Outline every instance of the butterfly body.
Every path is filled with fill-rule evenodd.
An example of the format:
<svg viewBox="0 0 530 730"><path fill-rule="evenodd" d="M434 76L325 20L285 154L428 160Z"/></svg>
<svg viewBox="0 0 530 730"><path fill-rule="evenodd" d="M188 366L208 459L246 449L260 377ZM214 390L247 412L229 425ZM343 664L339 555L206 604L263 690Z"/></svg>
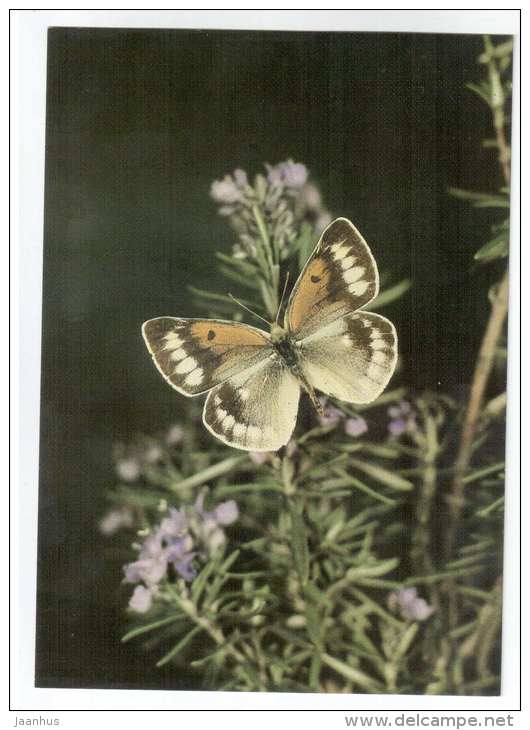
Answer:
<svg viewBox="0 0 530 730"><path fill-rule="evenodd" d="M297 379L303 389L308 395L316 411L321 414L323 410L322 405L318 399L313 388L304 375L301 354L301 343L296 341L287 330L277 324L271 326L270 338L275 350L279 356Z"/></svg>
<svg viewBox="0 0 530 730"><path fill-rule="evenodd" d="M180 393L191 396L208 393L203 414L203 421L208 430L223 442L237 448L255 451L274 451L287 443L295 427L300 391L306 392L317 411L321 412L321 405L316 395L317 390L350 403L366 403L375 399L386 386L394 370L397 357L397 336L393 325L385 318L362 309L378 293L379 279L376 264L364 240L348 219L338 218L327 227L295 284L287 305L283 327L276 323L271 326L270 332L232 321L159 317L145 322L142 329L144 339L158 369L169 384Z"/></svg>
<svg viewBox="0 0 530 730"><path fill-rule="evenodd" d="M287 330L277 324L271 325L270 339L276 351L283 359L289 367L293 367L297 365L298 361L298 356L296 352L295 341L290 336Z"/></svg>

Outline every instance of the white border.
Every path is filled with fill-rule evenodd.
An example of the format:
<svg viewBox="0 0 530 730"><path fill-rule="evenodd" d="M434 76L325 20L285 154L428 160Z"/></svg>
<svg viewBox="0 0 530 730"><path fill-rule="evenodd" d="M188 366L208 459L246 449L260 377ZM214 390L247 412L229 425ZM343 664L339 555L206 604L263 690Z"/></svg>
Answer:
<svg viewBox="0 0 530 730"><path fill-rule="evenodd" d="M231 29L240 30L275 30L377 32L462 33L478 34L489 33L518 34L519 16L517 10L479 9L475 11L454 9L412 9L387 9L335 10L290 9L286 10L264 9L238 10L199 9L185 10L37 10L33 15L28 12L22 13L22 25L27 28L31 26L41 31L46 27L61 26L96 27ZM480 5L471 1L470 5Z"/></svg>
<svg viewBox="0 0 530 730"><path fill-rule="evenodd" d="M503 691L501 697L434 697L342 695L253 694L147 691L38 689L33 686L37 509L41 294L46 33L48 26L179 27L258 29L497 33L518 35L519 14L514 10L372 10L356 11L263 10L245 11L196 10L174 11L111 11L95 10L15 11L12 16L12 240L14 300L13 310L13 356L19 351L20 377L15 365L12 374L15 397L20 394L19 406L13 398L12 589L13 650L12 655L13 706L21 716L25 710L84 709L265 709L334 709L349 713L365 710L513 710L518 707L518 476L518 360L516 351L519 325L518 250L512 252L510 306L509 408L507 494L506 567L504 597ZM512 240L516 244L519 218L518 176L514 166ZM518 159L518 136L515 132L513 142L514 161ZM310 717L302 720L307 727L313 726ZM516 96L513 121L518 119ZM145 715L135 716L141 723L145 724ZM129 726L136 727L134 717L128 719ZM156 715L156 721L165 722L164 716ZM89 722L101 722L93 715Z"/></svg>

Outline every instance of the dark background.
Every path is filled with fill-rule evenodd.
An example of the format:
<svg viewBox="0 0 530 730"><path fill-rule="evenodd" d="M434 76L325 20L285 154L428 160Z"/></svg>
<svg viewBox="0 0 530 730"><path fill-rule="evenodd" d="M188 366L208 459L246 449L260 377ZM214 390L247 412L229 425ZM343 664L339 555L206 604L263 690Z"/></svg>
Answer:
<svg viewBox="0 0 530 730"><path fill-rule="evenodd" d="M156 670L136 645L119 645L126 597L120 588L121 567L110 558L96 523L106 508L104 492L113 482L111 447L116 440L163 428L178 418L180 402L155 371L139 334L142 321L156 315L196 316L186 285L224 290L216 272L213 250L228 250L233 237L208 196L211 181L240 166L253 175L265 161L275 163L288 157L306 163L333 213L351 218L370 244L381 269L412 278L415 286L400 302L384 311L397 325L403 362L402 383L463 395L488 314L487 286L495 280L495 268L474 266L472 257L487 235L492 210L476 210L446 194L450 185L490 191L502 186L493 151L481 148L481 139L492 136L488 108L464 86L484 73L476 60L482 49L481 36L84 29L55 28L49 31L46 154L38 607L36 673L38 687L190 687L170 669Z"/></svg>

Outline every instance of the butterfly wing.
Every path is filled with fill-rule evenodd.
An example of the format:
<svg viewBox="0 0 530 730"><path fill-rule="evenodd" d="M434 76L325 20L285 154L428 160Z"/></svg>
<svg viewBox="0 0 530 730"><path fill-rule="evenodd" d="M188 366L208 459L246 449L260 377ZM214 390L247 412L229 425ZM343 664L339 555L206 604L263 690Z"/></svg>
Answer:
<svg viewBox="0 0 530 730"><path fill-rule="evenodd" d="M301 273L291 294L285 317L285 326L295 339L303 339L336 320L358 309L369 302L377 295L379 288L379 278L376 263L368 246L360 234L350 221L344 218L337 218L325 229L314 251Z"/></svg>
<svg viewBox="0 0 530 730"><path fill-rule="evenodd" d="M298 381L278 355L272 354L265 362L261 362L232 377L216 387L208 394L203 413L203 422L209 431L226 444L239 449L254 451L276 451L288 442L296 424L300 389Z"/></svg>
<svg viewBox="0 0 530 730"><path fill-rule="evenodd" d="M337 218L326 228L294 287L286 312L285 324L300 351L300 366L311 387L347 402L364 403L374 400L383 391L394 371L397 357L397 337L393 324L382 316L358 310L377 296L379 288L379 278L376 263L368 246L353 224L345 218Z"/></svg>
<svg viewBox="0 0 530 730"><path fill-rule="evenodd" d="M194 396L210 391L204 406L203 421L208 430L223 442L236 448L255 451L274 451L287 443L295 427L300 388L296 379L274 350L267 334L256 328L230 321L162 317L146 321L142 328L143 336L157 368L169 384L179 392L187 396Z"/></svg>
<svg viewBox="0 0 530 730"><path fill-rule="evenodd" d="M219 384L257 364L265 362L274 352L268 335L259 329L235 322L209 319L182 319L170 317L160 317L146 321L141 328L145 342L157 368L168 383L182 395L193 396L207 392Z"/></svg>
<svg viewBox="0 0 530 730"><path fill-rule="evenodd" d="M350 403L366 403L375 400L385 388L394 371L397 358L397 338L395 328L389 320L377 314L361 311L344 316L305 338L299 341L301 369L311 385L326 394Z"/></svg>

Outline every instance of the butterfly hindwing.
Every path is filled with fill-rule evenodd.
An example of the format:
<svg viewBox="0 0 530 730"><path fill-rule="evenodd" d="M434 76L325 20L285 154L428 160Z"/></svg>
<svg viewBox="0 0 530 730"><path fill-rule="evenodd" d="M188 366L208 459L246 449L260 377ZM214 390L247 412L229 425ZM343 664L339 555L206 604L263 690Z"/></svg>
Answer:
<svg viewBox="0 0 530 730"><path fill-rule="evenodd" d="M375 400L385 388L394 371L397 358L397 338L394 326L389 320L377 314L361 311L357 311L337 320L299 342L302 371L312 386L326 394L350 403L366 403Z"/></svg>
<svg viewBox="0 0 530 730"><path fill-rule="evenodd" d="M353 224L345 218L337 218L325 229L313 253L305 266L296 283L290 298L285 317L285 326L297 340L308 336L339 318L351 313L369 302L378 294L379 280L376 263L368 246Z"/></svg>
<svg viewBox="0 0 530 730"><path fill-rule="evenodd" d="M273 355L265 362L259 363L217 386L208 394L203 413L203 421L210 432L226 444L241 449L255 451L275 451L287 443L295 427L300 393L300 387L297 380L279 356Z"/></svg>
<svg viewBox="0 0 530 730"><path fill-rule="evenodd" d="M182 319L170 317L160 317L146 321L142 328L143 337L158 369L169 384L178 391L187 396L194 396L209 391L215 386L265 360L274 352L267 334L256 328L234 322L209 319Z"/></svg>

